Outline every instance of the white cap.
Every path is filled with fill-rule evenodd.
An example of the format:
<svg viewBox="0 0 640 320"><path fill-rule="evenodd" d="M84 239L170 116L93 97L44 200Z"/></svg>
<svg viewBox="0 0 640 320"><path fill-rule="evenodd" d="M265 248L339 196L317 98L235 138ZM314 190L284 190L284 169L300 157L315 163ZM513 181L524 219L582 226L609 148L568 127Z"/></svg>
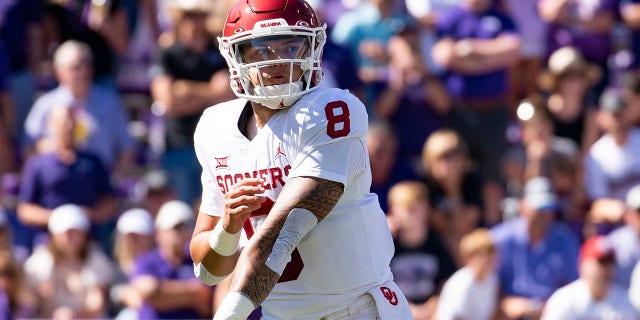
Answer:
<svg viewBox="0 0 640 320"><path fill-rule="evenodd" d="M58 207L53 210L48 223L49 232L53 234L58 234L63 233L69 230L74 229L86 232L89 231L90 223L85 211L79 206L71 204L67 204Z"/></svg>
<svg viewBox="0 0 640 320"><path fill-rule="evenodd" d="M173 200L164 204L159 210L156 218L155 225L157 229L162 230L167 230L172 229L181 223L185 223L189 224L193 223L194 218L194 214L193 210L189 205L184 202L177 200Z"/></svg>
<svg viewBox="0 0 640 320"><path fill-rule="evenodd" d="M117 225L117 231L122 234L134 233L139 234L145 235L149 235L153 234L154 229L153 220L150 213L146 209L138 208L134 208L126 211L122 214L118 220Z"/></svg>
<svg viewBox="0 0 640 320"><path fill-rule="evenodd" d="M629 190L626 195L626 199L625 203L628 208L635 210L640 210L640 185L636 185Z"/></svg>
<svg viewBox="0 0 640 320"><path fill-rule="evenodd" d="M524 201L532 208L537 211L554 211L557 207L557 199L551 181L545 177L534 177L527 181L524 187Z"/></svg>

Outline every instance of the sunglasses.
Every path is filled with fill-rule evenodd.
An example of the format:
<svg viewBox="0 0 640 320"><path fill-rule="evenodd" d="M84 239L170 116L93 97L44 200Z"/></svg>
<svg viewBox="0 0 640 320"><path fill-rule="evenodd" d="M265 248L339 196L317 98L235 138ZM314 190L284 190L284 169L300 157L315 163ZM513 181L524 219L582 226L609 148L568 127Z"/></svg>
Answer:
<svg viewBox="0 0 640 320"><path fill-rule="evenodd" d="M605 257L597 260L598 264L604 266L611 266L615 264L615 258L610 256L609 257Z"/></svg>

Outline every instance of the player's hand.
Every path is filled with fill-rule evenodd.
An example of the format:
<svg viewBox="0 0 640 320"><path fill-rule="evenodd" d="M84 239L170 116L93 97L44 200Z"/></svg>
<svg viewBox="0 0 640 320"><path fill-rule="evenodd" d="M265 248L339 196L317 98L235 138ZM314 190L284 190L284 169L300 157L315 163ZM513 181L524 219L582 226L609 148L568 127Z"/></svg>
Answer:
<svg viewBox="0 0 640 320"><path fill-rule="evenodd" d="M231 186L229 190L225 195L224 214L222 220L223 226L226 231L230 233L237 233L242 227L244 223L253 211L259 209L266 198L262 194L265 190L263 186L265 180L258 178L246 178Z"/></svg>

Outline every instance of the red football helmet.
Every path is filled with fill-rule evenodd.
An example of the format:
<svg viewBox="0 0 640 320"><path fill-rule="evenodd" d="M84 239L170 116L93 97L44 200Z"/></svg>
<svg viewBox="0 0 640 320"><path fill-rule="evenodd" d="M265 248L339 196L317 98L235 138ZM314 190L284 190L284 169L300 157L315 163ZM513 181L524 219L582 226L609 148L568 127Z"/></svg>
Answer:
<svg viewBox="0 0 640 320"><path fill-rule="evenodd" d="M315 89L322 79L321 57L326 38L325 25L321 26L313 9L305 0L240 0L231 10L225 22L223 36L218 39L220 51L229 65L231 86L236 95L275 109L289 107L303 95ZM289 82L284 84L265 86L261 73L257 71L259 83L254 85L249 77L250 71L271 66L289 64ZM302 78L294 79L294 66L300 66L303 72ZM253 56L248 55L246 51L252 52ZM278 41L281 45L272 45Z"/></svg>

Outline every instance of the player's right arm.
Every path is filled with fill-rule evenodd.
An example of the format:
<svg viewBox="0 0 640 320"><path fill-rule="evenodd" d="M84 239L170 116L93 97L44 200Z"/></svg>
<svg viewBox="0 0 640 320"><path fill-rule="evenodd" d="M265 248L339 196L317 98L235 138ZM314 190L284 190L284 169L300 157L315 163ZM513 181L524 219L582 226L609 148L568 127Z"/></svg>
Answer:
<svg viewBox="0 0 640 320"><path fill-rule="evenodd" d="M190 245L190 252L197 271L200 263L211 276L212 282L206 283L212 285L222 280L233 271L239 255L237 248L240 235L243 225L253 211L257 210L265 200L264 196L259 196L265 191L262 185L264 181L258 178L248 178L240 181L231 187L224 195L224 207L222 216L215 216L200 212L197 218L196 224Z"/></svg>

